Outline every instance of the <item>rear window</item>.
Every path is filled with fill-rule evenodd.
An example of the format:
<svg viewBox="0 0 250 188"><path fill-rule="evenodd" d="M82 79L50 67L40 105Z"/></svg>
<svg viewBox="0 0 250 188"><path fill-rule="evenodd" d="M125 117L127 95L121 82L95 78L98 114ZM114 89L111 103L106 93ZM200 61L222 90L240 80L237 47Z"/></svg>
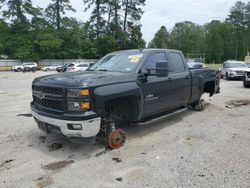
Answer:
<svg viewBox="0 0 250 188"><path fill-rule="evenodd" d="M170 52L169 55L170 59L169 66L169 71L172 72L178 73L179 72L184 72L185 70L184 62L183 61L182 57L179 53L175 52Z"/></svg>

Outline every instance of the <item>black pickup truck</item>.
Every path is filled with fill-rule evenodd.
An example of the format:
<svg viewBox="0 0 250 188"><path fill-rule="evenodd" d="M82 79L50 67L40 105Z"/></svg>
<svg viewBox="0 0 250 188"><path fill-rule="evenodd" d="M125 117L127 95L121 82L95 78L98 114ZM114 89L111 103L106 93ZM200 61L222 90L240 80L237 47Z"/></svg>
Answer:
<svg viewBox="0 0 250 188"><path fill-rule="evenodd" d="M74 138L79 137L94 141L97 134L102 132L107 137L110 148L117 148L123 145L126 137L124 131L118 128L119 121L131 125L149 120L166 112L172 112L183 107L200 105L200 100L203 93L208 93L212 96L220 91L220 77L218 71L207 69L188 69L187 64L182 52L176 50L162 49L145 49L141 50L128 50L111 53L105 56L84 72L58 74L41 77L34 79L32 86L33 100L31 103L31 109L33 116L37 123L39 128L48 133L60 132L67 137Z"/></svg>

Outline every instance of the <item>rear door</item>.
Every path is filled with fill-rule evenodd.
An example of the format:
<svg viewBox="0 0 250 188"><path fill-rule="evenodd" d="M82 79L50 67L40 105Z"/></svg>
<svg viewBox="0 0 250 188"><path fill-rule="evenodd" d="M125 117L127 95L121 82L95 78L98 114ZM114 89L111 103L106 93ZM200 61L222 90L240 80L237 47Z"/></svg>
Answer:
<svg viewBox="0 0 250 188"><path fill-rule="evenodd" d="M164 77L160 77L149 75L142 84L142 90L144 98L143 113L143 115L147 115L154 114L158 112L163 111L172 107L173 105L173 100L175 96L174 84L171 80L170 81L168 76ZM159 62L165 62L167 63L168 59L167 61L166 53L161 51L162 52L155 52L149 55L143 68L144 69L156 69L156 63ZM153 74L156 72L152 72Z"/></svg>
<svg viewBox="0 0 250 188"><path fill-rule="evenodd" d="M185 60L182 54L177 51L169 51L167 55L168 55L169 59L169 78L174 86L175 93L174 102L174 103L176 107L185 106L187 105L190 99L191 95L191 83L192 85L191 77L190 73L187 67L187 65L185 65Z"/></svg>

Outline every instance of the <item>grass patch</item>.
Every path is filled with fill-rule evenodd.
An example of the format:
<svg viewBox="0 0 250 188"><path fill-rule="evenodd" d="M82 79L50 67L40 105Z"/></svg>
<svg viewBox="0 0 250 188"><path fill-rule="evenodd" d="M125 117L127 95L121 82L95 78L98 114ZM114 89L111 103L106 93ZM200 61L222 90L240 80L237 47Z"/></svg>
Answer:
<svg viewBox="0 0 250 188"><path fill-rule="evenodd" d="M222 64L206 64L206 67L209 68L216 69L221 68Z"/></svg>
<svg viewBox="0 0 250 188"><path fill-rule="evenodd" d="M10 66L0 66L0 71L10 71L12 67Z"/></svg>

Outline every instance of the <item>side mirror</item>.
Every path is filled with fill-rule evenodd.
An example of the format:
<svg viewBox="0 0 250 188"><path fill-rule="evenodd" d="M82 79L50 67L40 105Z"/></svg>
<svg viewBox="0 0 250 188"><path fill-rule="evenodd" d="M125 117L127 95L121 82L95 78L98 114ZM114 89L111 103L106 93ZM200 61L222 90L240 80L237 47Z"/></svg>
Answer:
<svg viewBox="0 0 250 188"><path fill-rule="evenodd" d="M168 76L168 63L166 62L157 62L156 65L156 76L159 77L164 77Z"/></svg>

